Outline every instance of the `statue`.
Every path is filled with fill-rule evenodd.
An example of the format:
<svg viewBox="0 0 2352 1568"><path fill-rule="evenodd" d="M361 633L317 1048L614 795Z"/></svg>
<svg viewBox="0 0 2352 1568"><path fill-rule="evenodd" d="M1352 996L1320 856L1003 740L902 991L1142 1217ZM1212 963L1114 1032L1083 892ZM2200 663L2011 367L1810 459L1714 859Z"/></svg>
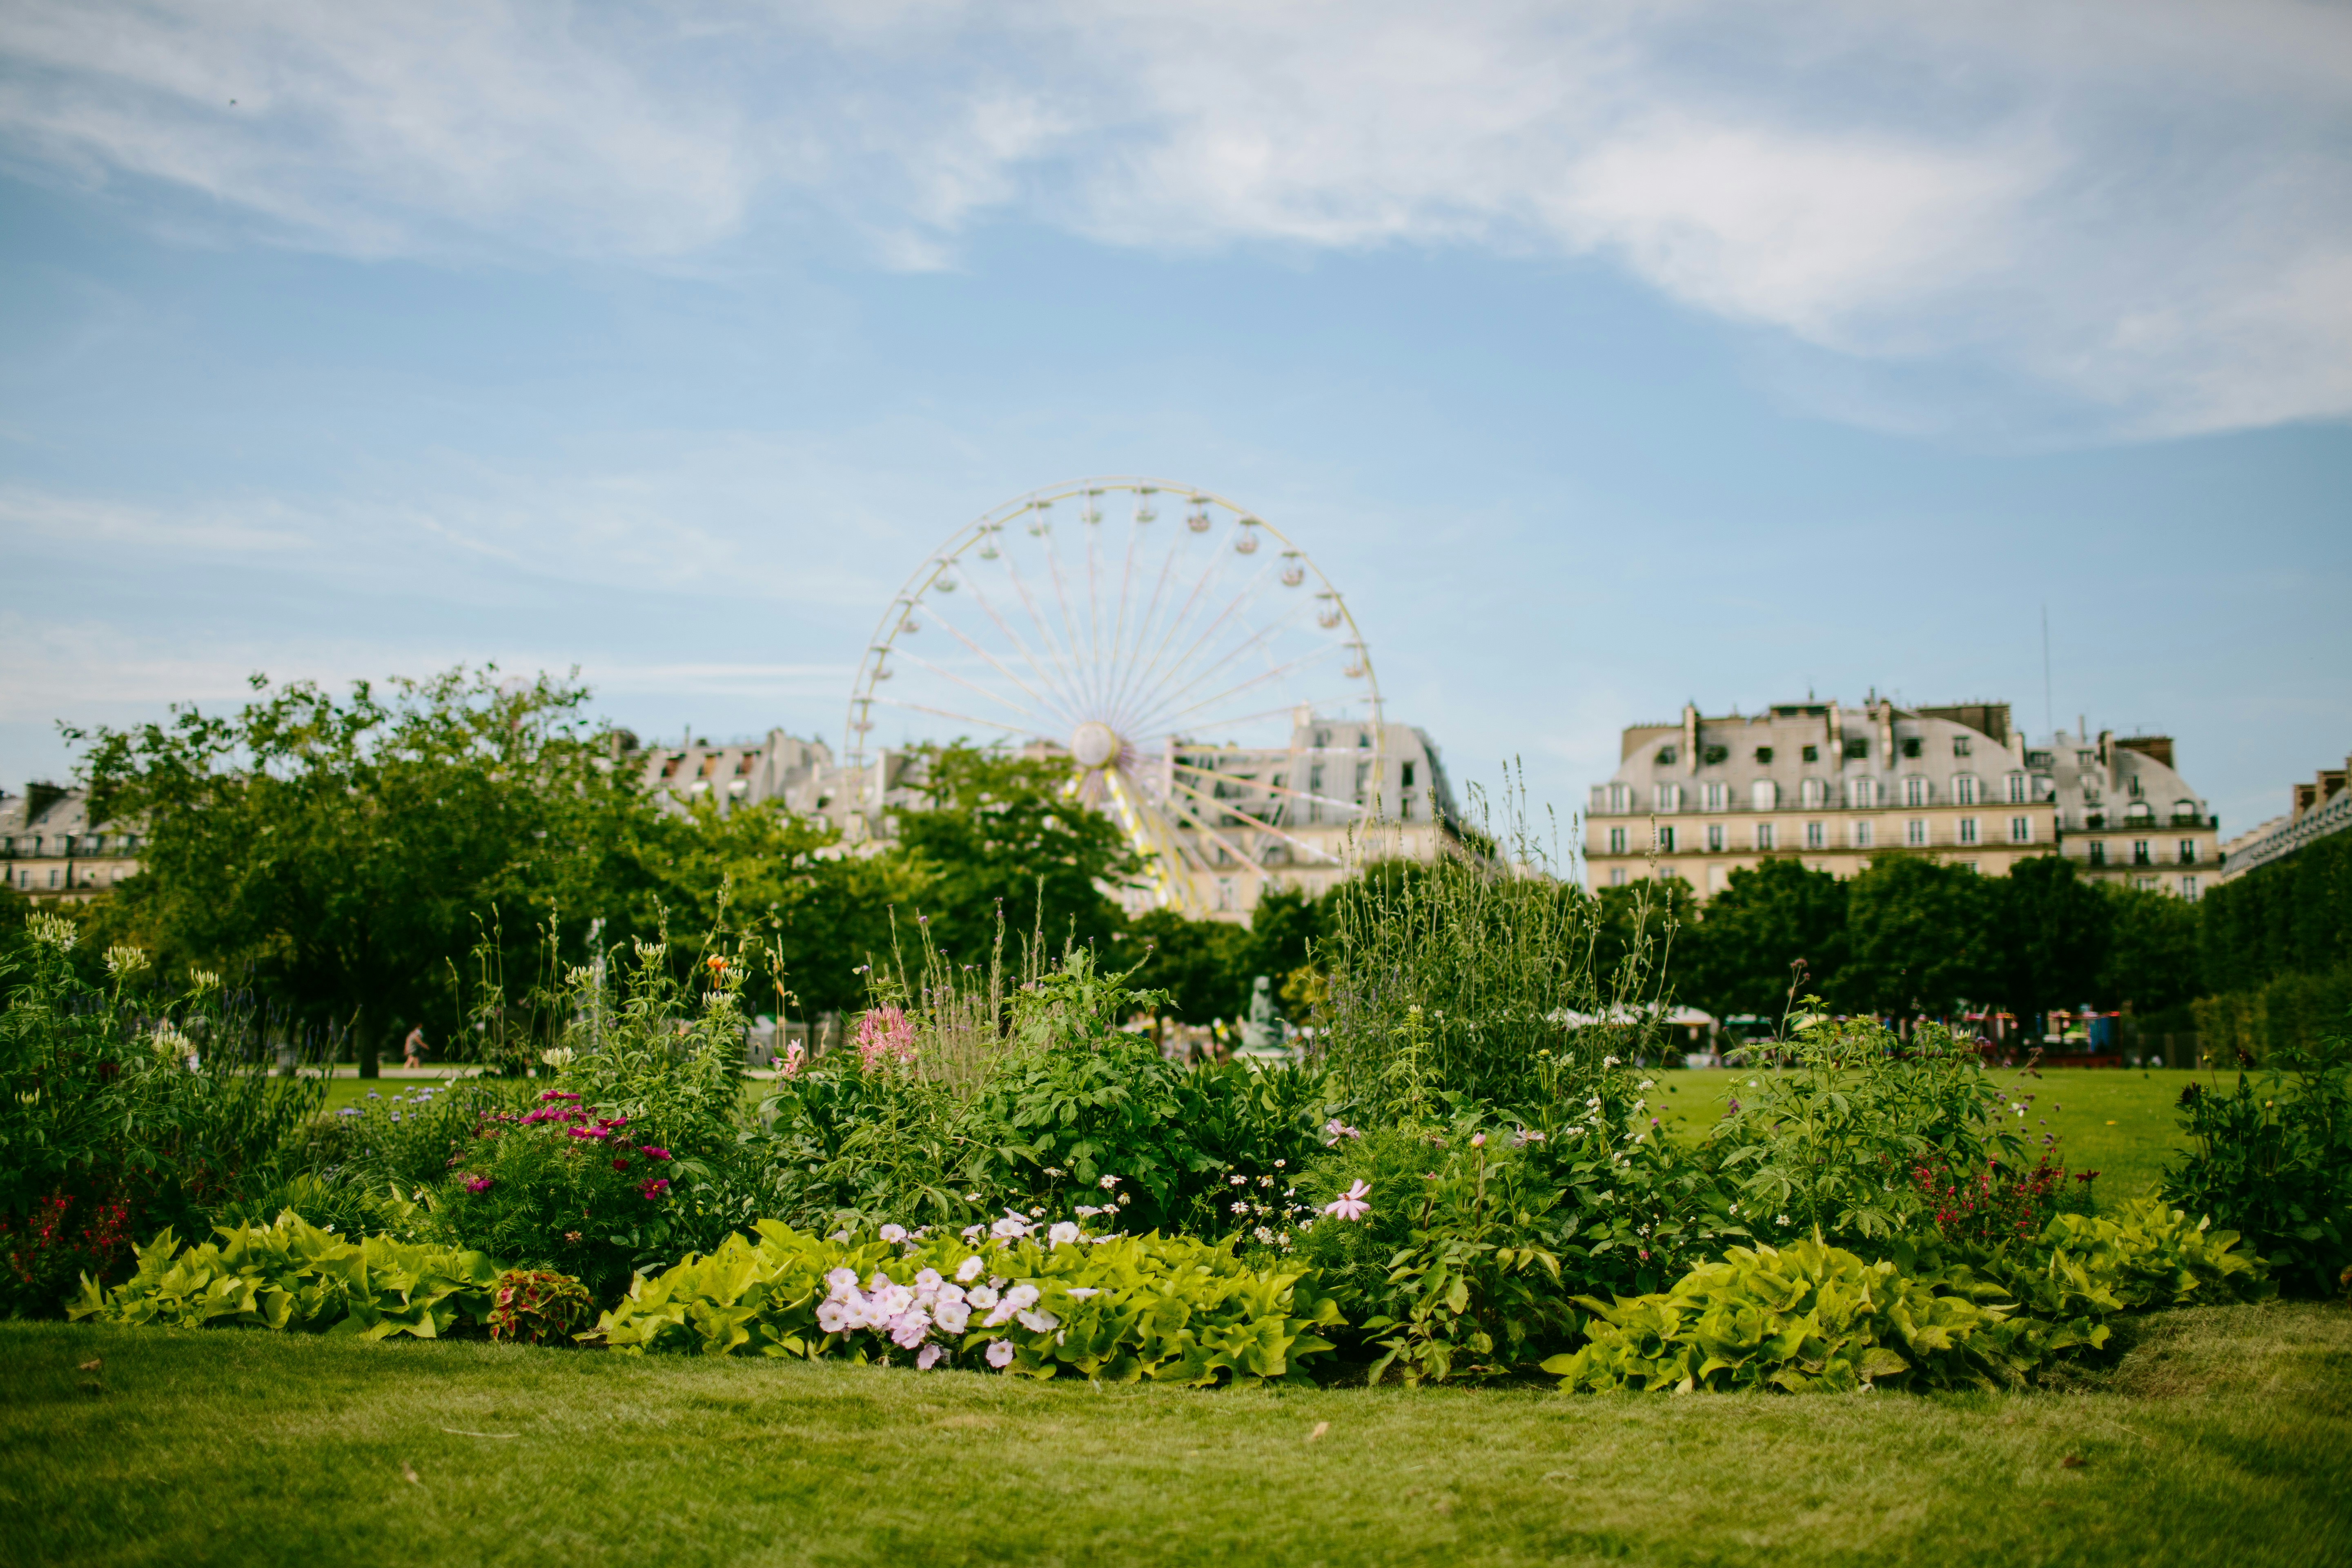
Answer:
<svg viewBox="0 0 2352 1568"><path fill-rule="evenodd" d="M1275 1011L1269 976L1255 976L1246 1019L1242 1027L1242 1045L1238 1055L1245 1058L1266 1060L1286 1059L1286 1026Z"/></svg>

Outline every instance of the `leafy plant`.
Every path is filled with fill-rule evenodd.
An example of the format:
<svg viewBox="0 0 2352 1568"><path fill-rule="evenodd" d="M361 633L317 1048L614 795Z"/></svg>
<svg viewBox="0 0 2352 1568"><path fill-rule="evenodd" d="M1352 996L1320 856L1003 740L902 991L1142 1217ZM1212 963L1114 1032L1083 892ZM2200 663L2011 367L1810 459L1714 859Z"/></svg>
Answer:
<svg viewBox="0 0 2352 1568"><path fill-rule="evenodd" d="M2161 1191L2168 1204L2212 1217L2242 1234L2288 1292L2313 1295L2336 1294L2352 1265L2352 1039L2338 1032L2308 1049L2289 1046L2279 1050L2259 1078L2242 1072L2228 1093L2190 1083L2180 1097L2181 1124L2191 1143L2186 1157L2165 1172Z"/></svg>
<svg viewBox="0 0 2352 1568"><path fill-rule="evenodd" d="M479 1252L400 1242L380 1236L352 1239L317 1227L289 1212L267 1226L221 1226L218 1240L184 1247L169 1228L139 1250L136 1273L110 1290L87 1276L67 1315L77 1320L193 1328L220 1324L351 1333L371 1341L399 1333L428 1339L482 1325L489 1317L497 1267Z"/></svg>
<svg viewBox="0 0 2352 1568"><path fill-rule="evenodd" d="M488 1324L491 1340L524 1343L569 1342L595 1319L596 1305L580 1280L551 1271L509 1269L496 1279Z"/></svg>

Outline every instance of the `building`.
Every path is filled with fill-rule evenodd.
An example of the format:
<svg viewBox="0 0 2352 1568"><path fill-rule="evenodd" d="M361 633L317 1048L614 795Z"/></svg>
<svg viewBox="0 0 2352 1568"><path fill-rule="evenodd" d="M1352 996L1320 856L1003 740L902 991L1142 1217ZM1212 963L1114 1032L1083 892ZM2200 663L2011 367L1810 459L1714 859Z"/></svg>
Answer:
<svg viewBox="0 0 2352 1568"><path fill-rule="evenodd" d="M138 831L121 825L91 823L87 791L36 782L21 795L0 792L0 878L18 892L43 901L84 901L137 872Z"/></svg>
<svg viewBox="0 0 2352 1568"><path fill-rule="evenodd" d="M2228 880L2289 855L2311 841L2352 828L2352 791L2347 788L2347 776L2352 774L2352 756L2347 756L2344 768L2320 770L2313 783L2293 784L2289 813L2267 820L2224 845L2221 879Z"/></svg>
<svg viewBox="0 0 2352 1568"><path fill-rule="evenodd" d="M2011 725L2008 704L1986 702L1910 709L1874 697L1856 708L1831 700L1776 705L1759 714L1708 718L1686 705L1679 723L1633 725L1623 731L1621 767L1609 783L1592 787L1584 849L1591 886L1619 885L1656 871L1683 878L1704 899L1723 889L1732 870L1780 855L1844 878L1888 854L1926 856L1999 876L2027 857L2065 852L2095 879L2132 880L2194 897L2218 860L2213 819L2171 769L2169 739L2101 737L2095 746L2061 733L2049 747L2032 748Z"/></svg>
<svg viewBox="0 0 2352 1568"><path fill-rule="evenodd" d="M1423 731L1409 725L1328 720L1302 711L1282 749L1180 743L1138 766L1144 797L1160 805L1152 821L1122 807L1117 793L1098 785L1081 792L1137 835L1160 844L1150 881L1120 892L1130 914L1163 904L1213 918L1244 921L1265 893L1286 888L1318 895L1368 858L1432 858L1456 841L1459 813L1438 749ZM625 734L622 747L648 789L680 804L706 798L727 806L778 800L797 815L828 820L853 849L890 844L902 813L924 808L929 751L879 748L865 770L838 766L826 744L774 730L762 739L715 743L688 734L677 747L640 748ZM1031 742L1022 754L1075 764L1066 748Z"/></svg>

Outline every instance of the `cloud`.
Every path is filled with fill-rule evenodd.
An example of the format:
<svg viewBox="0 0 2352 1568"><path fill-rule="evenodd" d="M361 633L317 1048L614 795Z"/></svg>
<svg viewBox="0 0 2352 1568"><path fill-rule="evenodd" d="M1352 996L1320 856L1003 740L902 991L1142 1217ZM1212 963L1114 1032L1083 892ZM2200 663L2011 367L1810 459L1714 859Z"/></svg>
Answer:
<svg viewBox="0 0 2352 1568"><path fill-rule="evenodd" d="M256 523L208 510L189 516L103 500L54 494L16 487L0 488L0 527L77 545L204 555L275 554L309 549L311 541L299 528L285 525L280 507L266 506L264 514L280 518L279 527Z"/></svg>
<svg viewBox="0 0 2352 1568"><path fill-rule="evenodd" d="M2352 414L2351 12L2285 1L2079 0L2074 5L1536 5L1515 0L1029 4L700 5L589 11L531 0L386 9L257 0L190 7L35 0L14 5L0 59L0 142L20 166L192 188L286 240L378 256L474 249L687 263L761 233L764 213L861 237L884 266L950 267L975 225L1011 217L1153 252L1416 246L1605 258L1679 301L1864 363L1951 363L2094 405L2112 431L2164 435Z"/></svg>

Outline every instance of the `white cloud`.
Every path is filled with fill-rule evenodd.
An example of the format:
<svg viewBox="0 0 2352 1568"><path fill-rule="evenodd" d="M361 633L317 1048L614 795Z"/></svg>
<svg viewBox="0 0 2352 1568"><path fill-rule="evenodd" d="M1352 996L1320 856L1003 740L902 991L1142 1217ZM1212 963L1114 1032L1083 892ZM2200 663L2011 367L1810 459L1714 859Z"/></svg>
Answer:
<svg viewBox="0 0 2352 1568"><path fill-rule="evenodd" d="M276 520L277 527L209 509L194 515L176 515L158 510L91 498L58 495L19 487L0 488L0 528L20 531L20 537L36 535L69 544L95 546L104 550L204 554L278 553L307 549L311 542L299 526L289 526L281 508L272 505L261 508L264 516Z"/></svg>
<svg viewBox="0 0 2352 1568"><path fill-rule="evenodd" d="M386 9L257 0L189 7L35 0L16 5L0 52L0 135L19 163L177 184L265 218L283 237L372 255L477 247L677 261L740 234L767 202L846 226L891 267L950 266L961 234L998 214L1064 227L1109 245L1172 251L1263 242L1317 248L1404 244L1608 257L1675 300L1860 360L1948 360L2026 378L2108 410L2111 428L2160 434L2352 414L2352 185L2343 163L2352 98L2352 12L2285 1L2079 0L2074 5L1604 5L1339 3L749 5L588 12L534 0Z"/></svg>

